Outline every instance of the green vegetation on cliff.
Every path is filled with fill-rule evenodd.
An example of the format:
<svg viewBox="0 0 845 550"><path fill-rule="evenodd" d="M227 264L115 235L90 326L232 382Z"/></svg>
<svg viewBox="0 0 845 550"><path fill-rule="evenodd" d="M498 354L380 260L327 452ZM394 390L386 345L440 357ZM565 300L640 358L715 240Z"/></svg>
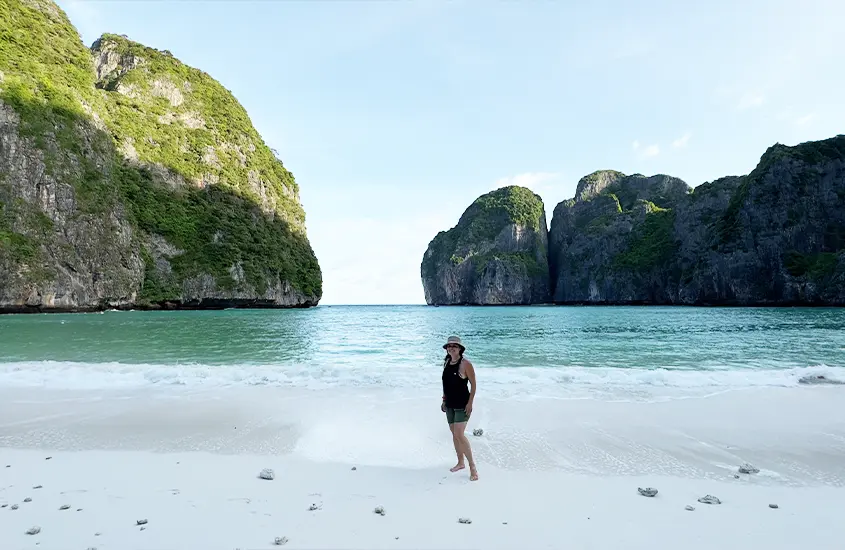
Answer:
<svg viewBox="0 0 845 550"><path fill-rule="evenodd" d="M510 224L515 224L539 232L541 220L544 214L544 208L541 199L527 188L515 186L507 186L478 197L467 209L455 229L459 236L455 245L459 248L470 246L481 241L494 239L501 229Z"/></svg>
<svg viewBox="0 0 845 550"><path fill-rule="evenodd" d="M490 245L502 229L512 223L534 231L539 231L544 215L544 207L541 199L527 188L515 186L508 186L493 191L479 197L468 207L456 226L448 231L440 232L430 244L435 257L447 256L453 264L459 264L470 256L476 255ZM426 269L429 276L434 276L435 265L431 262ZM479 262L484 258L478 257L474 261Z"/></svg>
<svg viewBox="0 0 845 550"><path fill-rule="evenodd" d="M742 230L739 214L749 195L751 187L760 184L761 179L771 172L773 166L780 163L789 162L802 163L796 169L800 171L798 181L812 180L815 176L816 165L830 161L845 160L845 136L840 135L829 139L801 143L792 147L781 144L776 144L768 148L761 158L757 166L746 176L742 177L739 185L733 193L728 207L714 225L715 238L714 249L724 248L735 243Z"/></svg>
<svg viewBox="0 0 845 550"><path fill-rule="evenodd" d="M628 242L628 249L615 257L613 261L613 267L640 272L648 271L665 264L671 259L677 248L674 236L674 226L675 214L673 210L660 208L650 202L646 202L645 220L634 231Z"/></svg>
<svg viewBox="0 0 845 550"><path fill-rule="evenodd" d="M427 302L437 304L468 303L539 303L548 300L548 280L547 231L544 206L540 197L527 188L516 186L507 186L480 196L468 207L453 228L438 233L430 243L421 263L421 272ZM507 228L517 227L513 233Z"/></svg>
<svg viewBox="0 0 845 550"><path fill-rule="evenodd" d="M246 112L230 92L205 73L182 64L168 53L145 47L117 35L104 35L93 47L96 63L62 10L49 0L6 0L0 3L0 99L20 116L19 135L31 138L42 152L49 175L73 186L77 214L97 219L119 211L135 226L134 240L145 266L145 280L140 282L141 297L152 302L179 301L185 280L209 274L223 290L245 290L232 271L260 295L279 279L313 300L322 295L322 274L306 235L296 181L253 128ZM10 188L0 188L0 256L29 264L29 269L47 269L49 260L41 254L45 245L66 246L56 231L49 235L40 224L50 220L35 205L14 203ZM168 259L173 271L158 274L149 240L156 234L180 251Z"/></svg>

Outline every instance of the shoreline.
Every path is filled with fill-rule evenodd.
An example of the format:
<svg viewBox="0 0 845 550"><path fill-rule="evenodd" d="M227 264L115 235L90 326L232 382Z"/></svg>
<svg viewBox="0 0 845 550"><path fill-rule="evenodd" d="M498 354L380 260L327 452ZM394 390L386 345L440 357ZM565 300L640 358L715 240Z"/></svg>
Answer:
<svg viewBox="0 0 845 550"><path fill-rule="evenodd" d="M573 301L523 304L386 304L324 304L270 305L253 304L245 305L210 305L206 306L192 305L144 305L140 304L99 306L78 308L0 307L0 315L12 316L17 315L25 315L98 314L108 312L162 312L248 310L252 311L273 310L306 310L321 307L409 307L432 308L528 308L532 307L569 308L593 307L600 308L661 308L734 309L845 309L845 302L822 303L793 301L773 303L768 302L752 303L731 302L719 303L675 303L627 302L597 302Z"/></svg>

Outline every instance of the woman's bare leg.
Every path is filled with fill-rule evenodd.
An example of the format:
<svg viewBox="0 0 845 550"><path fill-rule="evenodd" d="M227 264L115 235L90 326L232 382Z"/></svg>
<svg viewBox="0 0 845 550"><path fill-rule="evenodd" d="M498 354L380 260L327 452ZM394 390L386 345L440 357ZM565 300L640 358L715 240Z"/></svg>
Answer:
<svg viewBox="0 0 845 550"><path fill-rule="evenodd" d="M478 479L477 469L473 457L470 443L464 432L467 424L466 422L452 424L453 436L455 440L456 450L459 450L458 458L459 456L458 464L461 468L456 467L453 472L463 468L463 457L466 456L470 470L470 479L474 481Z"/></svg>
<svg viewBox="0 0 845 550"><path fill-rule="evenodd" d="M450 469L451 472L455 472L464 468L465 467L463 457L462 444L458 436L457 437L455 426L458 424L450 424L449 426L452 433L453 438L453 442L457 456L458 461L456 465Z"/></svg>

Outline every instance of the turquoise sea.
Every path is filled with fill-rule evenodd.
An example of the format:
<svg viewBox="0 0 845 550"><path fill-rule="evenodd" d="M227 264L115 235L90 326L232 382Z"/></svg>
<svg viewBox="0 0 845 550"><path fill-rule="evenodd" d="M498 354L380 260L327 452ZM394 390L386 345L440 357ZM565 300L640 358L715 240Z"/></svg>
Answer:
<svg viewBox="0 0 845 550"><path fill-rule="evenodd" d="M149 385L272 385L314 388L353 387L409 388L438 385L443 342L451 334L458 334L468 346L467 354L479 371L479 383L505 394L540 395L577 395L584 389L632 391L645 387L726 389L753 386L797 386L799 377L815 374L845 380L845 309L633 307L445 307L411 306L323 306L301 310L249 310L12 315L0 316L0 384L73 388Z"/></svg>

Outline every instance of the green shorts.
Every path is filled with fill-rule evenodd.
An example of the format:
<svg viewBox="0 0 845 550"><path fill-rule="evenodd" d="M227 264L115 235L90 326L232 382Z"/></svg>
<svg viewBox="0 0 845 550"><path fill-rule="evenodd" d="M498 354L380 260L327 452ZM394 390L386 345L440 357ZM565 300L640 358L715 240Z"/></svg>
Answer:
<svg viewBox="0 0 845 550"><path fill-rule="evenodd" d="M468 416L464 408L460 409L451 408L447 407L446 410L447 422L450 424L456 423L467 422L468 420Z"/></svg>

